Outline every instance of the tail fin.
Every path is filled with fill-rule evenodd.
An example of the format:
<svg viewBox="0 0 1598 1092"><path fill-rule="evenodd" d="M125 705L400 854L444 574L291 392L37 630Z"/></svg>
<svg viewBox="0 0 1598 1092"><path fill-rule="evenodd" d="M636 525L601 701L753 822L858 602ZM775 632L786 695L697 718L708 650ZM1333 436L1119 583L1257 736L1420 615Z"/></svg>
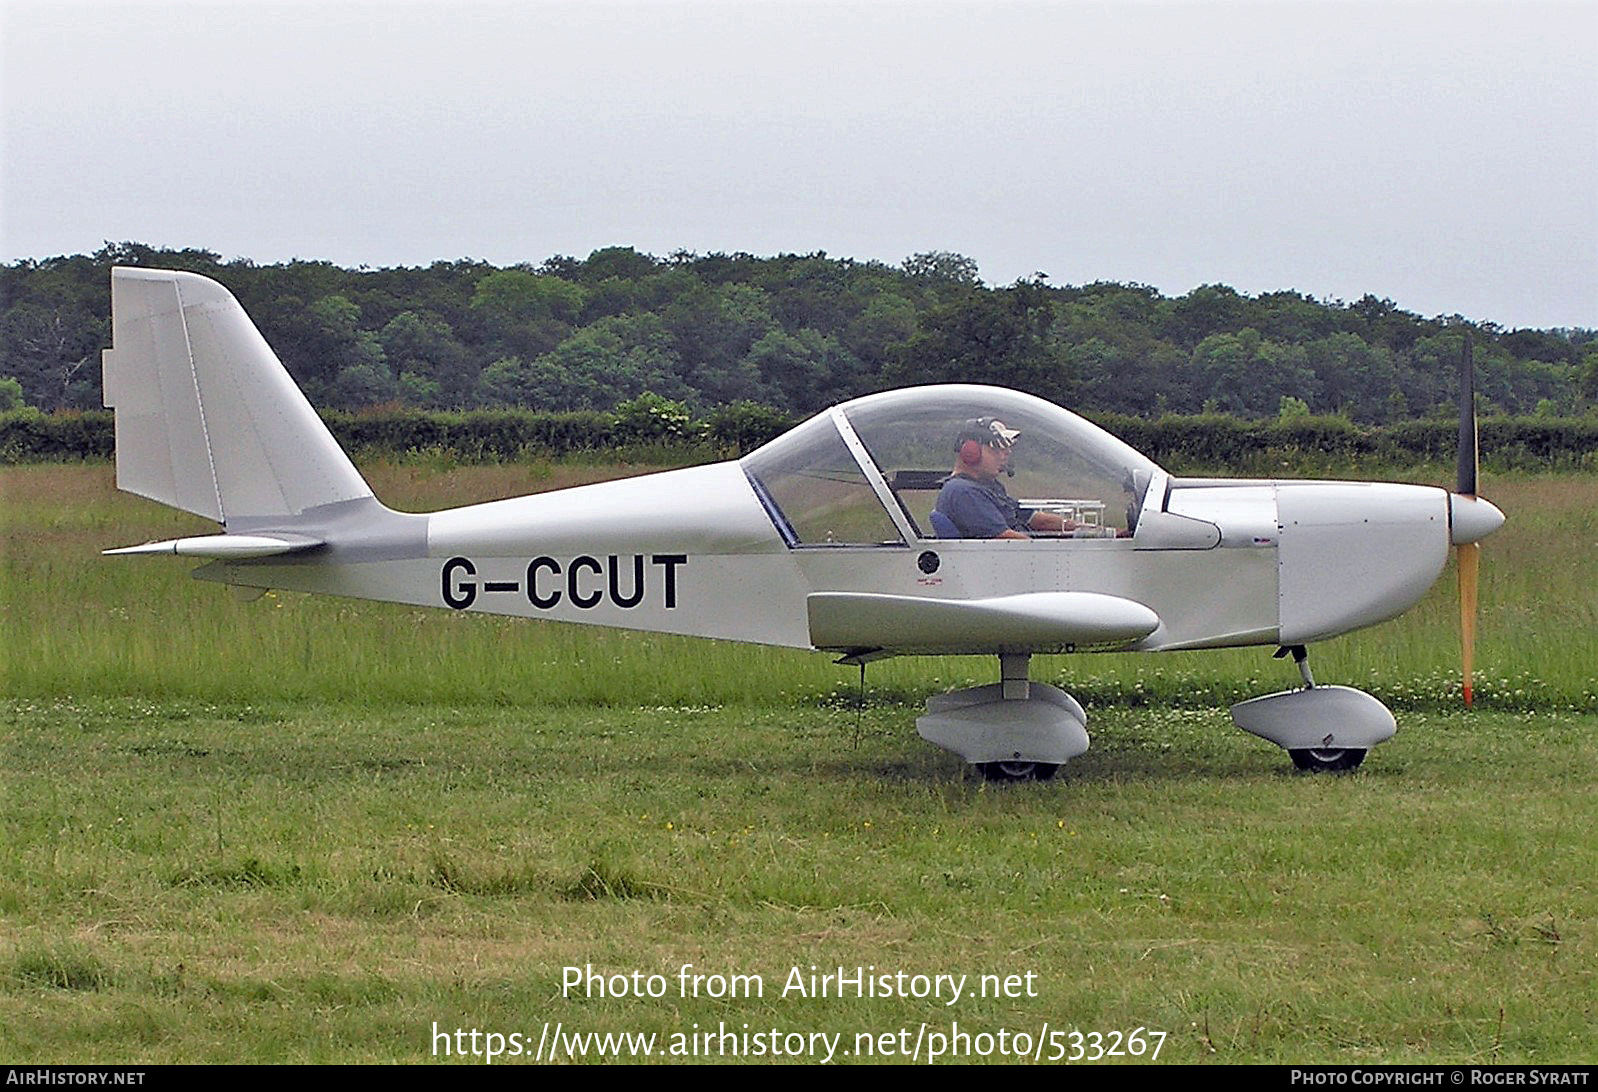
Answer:
<svg viewBox="0 0 1598 1092"><path fill-rule="evenodd" d="M103 353L104 402L115 414L117 487L223 523L248 526L283 521L324 505L373 496L369 488L235 298L219 283L192 273L118 267L112 271L112 347Z"/></svg>

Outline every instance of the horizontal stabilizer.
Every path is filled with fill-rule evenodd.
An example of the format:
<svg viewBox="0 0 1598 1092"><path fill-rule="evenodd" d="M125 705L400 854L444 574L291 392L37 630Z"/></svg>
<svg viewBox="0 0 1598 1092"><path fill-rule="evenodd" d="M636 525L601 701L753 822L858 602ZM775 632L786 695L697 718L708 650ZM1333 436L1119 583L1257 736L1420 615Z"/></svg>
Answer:
<svg viewBox="0 0 1598 1092"><path fill-rule="evenodd" d="M1154 631L1160 621L1154 611L1140 603L1112 595L1083 592L1041 592L972 600L956 600L858 592L825 592L807 596L810 637L815 648L857 655L870 652L890 654L979 654L1012 651L1046 651L1088 647L1112 647L1133 642Z"/></svg>
<svg viewBox="0 0 1598 1092"><path fill-rule="evenodd" d="M106 555L155 555L237 560L278 555L308 550L325 544L323 539L291 534L270 535L223 534L161 541L102 551Z"/></svg>

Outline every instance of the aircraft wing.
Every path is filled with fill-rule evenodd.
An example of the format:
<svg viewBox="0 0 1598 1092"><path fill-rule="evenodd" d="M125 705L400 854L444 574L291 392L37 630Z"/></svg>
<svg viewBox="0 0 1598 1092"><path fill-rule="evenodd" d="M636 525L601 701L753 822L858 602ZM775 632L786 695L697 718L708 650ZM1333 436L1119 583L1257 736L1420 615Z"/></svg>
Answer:
<svg viewBox="0 0 1598 1092"><path fill-rule="evenodd" d="M817 649L844 653L847 659L862 660L901 655L1068 651L1091 647L1113 648L1139 640L1156 629L1160 620L1153 610L1136 601L1107 594L1082 592L1038 592L969 600L957 600L860 592L819 592L806 596L810 637Z"/></svg>

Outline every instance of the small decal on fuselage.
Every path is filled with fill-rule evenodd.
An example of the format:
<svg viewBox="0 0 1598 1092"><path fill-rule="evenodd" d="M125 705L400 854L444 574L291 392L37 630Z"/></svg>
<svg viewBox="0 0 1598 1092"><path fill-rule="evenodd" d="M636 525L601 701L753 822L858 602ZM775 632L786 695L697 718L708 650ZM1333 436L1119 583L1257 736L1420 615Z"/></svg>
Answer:
<svg viewBox="0 0 1598 1092"><path fill-rule="evenodd" d="M609 555L603 560L585 554L566 560L545 555L530 559L520 580L477 580L478 567L468 557L454 556L442 564L441 591L444 604L461 611L474 605L480 597L501 594L523 595L536 609L550 610L565 602L582 609L591 609L605 602L627 610L648 602L656 602L671 610L677 606L677 569L689 562L687 554Z"/></svg>

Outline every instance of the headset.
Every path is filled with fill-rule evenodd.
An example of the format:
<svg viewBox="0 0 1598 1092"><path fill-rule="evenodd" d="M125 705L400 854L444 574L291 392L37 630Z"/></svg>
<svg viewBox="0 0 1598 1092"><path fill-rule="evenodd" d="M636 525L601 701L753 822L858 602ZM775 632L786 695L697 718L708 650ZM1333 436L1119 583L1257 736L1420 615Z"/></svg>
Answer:
<svg viewBox="0 0 1598 1092"><path fill-rule="evenodd" d="M979 466L982 460L982 450L985 445L1007 450L1013 446L1015 433L1008 431L1002 423L991 417L983 417L969 420L964 423L957 442L957 453L960 466L969 469ZM1012 478L1015 472L1013 467L1007 464L1003 472Z"/></svg>

